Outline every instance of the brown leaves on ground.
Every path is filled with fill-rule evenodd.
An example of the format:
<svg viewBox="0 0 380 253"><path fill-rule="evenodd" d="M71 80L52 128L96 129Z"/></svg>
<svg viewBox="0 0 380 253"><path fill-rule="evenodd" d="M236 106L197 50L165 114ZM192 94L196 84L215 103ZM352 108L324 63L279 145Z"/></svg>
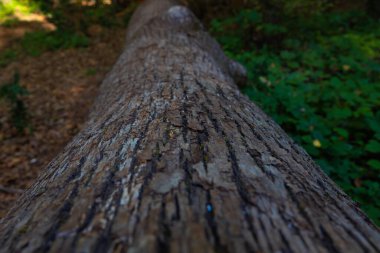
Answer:
<svg viewBox="0 0 380 253"><path fill-rule="evenodd" d="M4 216L14 201L19 196L18 191L28 188L38 175L46 166L80 129L88 114L90 107L93 102L100 84L105 75L113 65L121 51L124 44L125 30L121 29L108 30L103 28L96 36L88 48L62 50L51 52L47 52L36 58L28 57L15 62L0 70L0 85L10 81L17 70L20 75L20 85L29 91L29 95L23 98L30 118L29 122L31 129L20 135L10 124L9 115L9 105L2 100L0 104L0 218Z"/></svg>

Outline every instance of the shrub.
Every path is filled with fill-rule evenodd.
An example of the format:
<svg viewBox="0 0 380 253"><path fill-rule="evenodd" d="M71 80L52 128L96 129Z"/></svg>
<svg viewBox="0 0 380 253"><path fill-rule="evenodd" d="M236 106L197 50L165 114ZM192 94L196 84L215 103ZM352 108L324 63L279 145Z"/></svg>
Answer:
<svg viewBox="0 0 380 253"><path fill-rule="evenodd" d="M243 91L270 115L300 144L312 155L326 173L355 200L359 202L361 206L374 221L380 224L380 89L380 27L378 22L361 13L328 13L304 18L300 16L291 19L284 16L277 17L276 22L272 22L262 14L253 10L243 10L236 15L222 20L214 20L211 24L211 30L223 46L229 56L239 61L247 67L249 78L249 84Z"/></svg>
<svg viewBox="0 0 380 253"><path fill-rule="evenodd" d="M2 52L0 52L0 68L4 67L10 63L12 61L17 58L17 52L15 50L9 49L7 49Z"/></svg>
<svg viewBox="0 0 380 253"><path fill-rule="evenodd" d="M86 47L89 45L89 39L85 36L80 34L58 31L49 32L45 31L38 31L36 32L26 33L22 39L21 44L24 51L28 54L32 56L38 56L42 53L46 51L71 48Z"/></svg>
<svg viewBox="0 0 380 253"><path fill-rule="evenodd" d="M13 79L10 83L5 84L0 87L0 99L4 99L8 101L10 105L11 118L10 119L13 126L17 129L19 133L22 133L25 128L28 127L28 115L26 107L22 99L22 97L28 94L28 91L19 84L19 76L16 72Z"/></svg>

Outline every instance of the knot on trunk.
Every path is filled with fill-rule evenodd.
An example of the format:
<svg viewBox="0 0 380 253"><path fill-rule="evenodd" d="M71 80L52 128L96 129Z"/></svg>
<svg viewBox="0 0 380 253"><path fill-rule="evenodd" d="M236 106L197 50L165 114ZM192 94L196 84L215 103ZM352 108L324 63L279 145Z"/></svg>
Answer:
<svg viewBox="0 0 380 253"><path fill-rule="evenodd" d="M174 21L179 23L183 25L184 24L188 24L193 23L195 18L193 13L186 7L184 6L177 5L172 7L167 11L167 13L168 17Z"/></svg>

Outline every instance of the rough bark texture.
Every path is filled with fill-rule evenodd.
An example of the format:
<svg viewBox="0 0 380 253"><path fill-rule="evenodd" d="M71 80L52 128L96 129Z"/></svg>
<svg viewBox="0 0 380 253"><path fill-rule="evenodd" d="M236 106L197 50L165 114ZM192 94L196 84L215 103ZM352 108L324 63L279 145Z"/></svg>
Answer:
<svg viewBox="0 0 380 253"><path fill-rule="evenodd" d="M189 10L168 0L151 0L145 2L136 12L128 29L126 49L102 84L101 91L86 127L48 167L31 189L27 191L0 225L0 252L312 252L380 252L380 232L350 199L328 179L306 153L291 140L270 118L238 91L234 81L244 76L241 67L226 58L217 44L205 31Z"/></svg>

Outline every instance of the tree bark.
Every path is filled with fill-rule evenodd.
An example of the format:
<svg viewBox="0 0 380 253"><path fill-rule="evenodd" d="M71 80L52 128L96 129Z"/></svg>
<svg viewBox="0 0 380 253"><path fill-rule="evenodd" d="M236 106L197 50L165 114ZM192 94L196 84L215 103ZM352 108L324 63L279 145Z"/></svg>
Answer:
<svg viewBox="0 0 380 253"><path fill-rule="evenodd" d="M26 191L0 225L0 252L316 252L380 252L380 232L351 199L328 178L304 151L293 142L279 126L238 90L234 80L243 80L244 72L239 65L229 60L189 10L169 0L149 0L144 2L132 17L127 34L126 48L105 80L86 126L50 164L32 187Z"/></svg>

